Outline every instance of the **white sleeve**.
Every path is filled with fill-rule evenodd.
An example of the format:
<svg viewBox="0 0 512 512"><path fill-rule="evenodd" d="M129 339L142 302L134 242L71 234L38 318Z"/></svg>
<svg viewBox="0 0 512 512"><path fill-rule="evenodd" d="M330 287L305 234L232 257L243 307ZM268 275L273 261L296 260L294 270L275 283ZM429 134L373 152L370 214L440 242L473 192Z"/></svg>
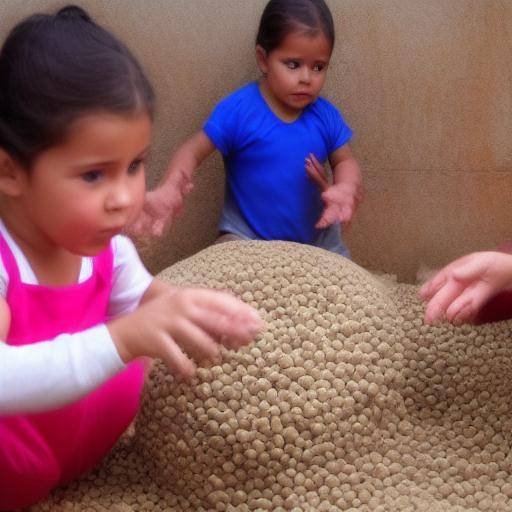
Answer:
<svg viewBox="0 0 512 512"><path fill-rule="evenodd" d="M141 261L133 243L129 238L118 234L113 240L114 261L113 284L110 298L108 314L109 318L115 317L129 313L136 309L143 295L153 280L153 276L149 273Z"/></svg>
<svg viewBox="0 0 512 512"><path fill-rule="evenodd" d="M0 341L0 415L39 412L57 408L77 400L89 393L125 367L116 349L109 332L104 323L76 334L63 334L52 340L24 346L10 346Z"/></svg>

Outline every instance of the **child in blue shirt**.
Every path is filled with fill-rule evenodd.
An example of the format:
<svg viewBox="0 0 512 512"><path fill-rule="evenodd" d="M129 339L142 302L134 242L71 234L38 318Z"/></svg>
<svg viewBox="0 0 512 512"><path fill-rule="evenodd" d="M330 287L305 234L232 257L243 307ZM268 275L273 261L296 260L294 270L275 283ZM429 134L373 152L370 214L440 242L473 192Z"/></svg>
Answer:
<svg viewBox="0 0 512 512"><path fill-rule="evenodd" d="M258 83L250 83L231 94L219 103L201 130L184 143L172 158L163 183L155 190L147 194L144 211L135 228L161 233L167 221L181 209L184 195L191 189L191 174L216 148L223 156L227 172L226 198L218 231L239 239L285 240L314 245L348 257L349 253L341 238L340 223L349 223L362 196L361 171L348 145L352 132L334 105L319 95L324 84L335 38L332 16L324 0L270 0L262 14L256 44L256 59L263 76ZM334 172L330 181L322 166L327 160Z"/></svg>

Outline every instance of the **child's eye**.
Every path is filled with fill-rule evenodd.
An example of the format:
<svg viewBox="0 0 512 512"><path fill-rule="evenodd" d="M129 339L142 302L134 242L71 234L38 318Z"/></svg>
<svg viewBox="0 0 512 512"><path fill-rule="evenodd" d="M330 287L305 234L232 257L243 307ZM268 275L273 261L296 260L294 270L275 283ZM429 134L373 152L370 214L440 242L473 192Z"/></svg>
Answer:
<svg viewBox="0 0 512 512"><path fill-rule="evenodd" d="M86 171L82 176L83 180L89 183L91 183L95 182L101 178L101 171L97 170Z"/></svg>
<svg viewBox="0 0 512 512"><path fill-rule="evenodd" d="M128 169L128 173L133 174L137 173L142 166L144 162L144 160L142 159L137 159L139 160L135 160L129 165Z"/></svg>
<svg viewBox="0 0 512 512"><path fill-rule="evenodd" d="M297 69L299 67L299 63L296 61L288 61L287 60L286 65L289 69Z"/></svg>
<svg viewBox="0 0 512 512"><path fill-rule="evenodd" d="M318 64L314 66L313 70L316 72L320 72L325 69L325 65L323 64Z"/></svg>

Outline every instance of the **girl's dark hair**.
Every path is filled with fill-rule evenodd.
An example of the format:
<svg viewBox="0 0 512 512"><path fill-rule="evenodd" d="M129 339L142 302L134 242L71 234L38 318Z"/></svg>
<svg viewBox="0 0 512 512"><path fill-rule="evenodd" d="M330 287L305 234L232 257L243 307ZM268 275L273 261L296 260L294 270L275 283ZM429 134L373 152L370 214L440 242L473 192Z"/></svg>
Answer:
<svg viewBox="0 0 512 512"><path fill-rule="evenodd" d="M40 152L60 142L65 138L69 124L81 116L94 111L105 111L127 115L144 110L152 117L154 100L153 90L141 67L126 46L110 33L92 21L84 10L76 6L66 6L54 15L37 14L28 17L13 28L0 51L0 146L28 170Z"/></svg>
<svg viewBox="0 0 512 512"><path fill-rule="evenodd" d="M278 47L287 35L296 30L301 30L308 34L316 35L320 30L325 36L333 49L335 38L334 24L331 13L324 0L269 0L262 14L256 41L267 53Z"/></svg>

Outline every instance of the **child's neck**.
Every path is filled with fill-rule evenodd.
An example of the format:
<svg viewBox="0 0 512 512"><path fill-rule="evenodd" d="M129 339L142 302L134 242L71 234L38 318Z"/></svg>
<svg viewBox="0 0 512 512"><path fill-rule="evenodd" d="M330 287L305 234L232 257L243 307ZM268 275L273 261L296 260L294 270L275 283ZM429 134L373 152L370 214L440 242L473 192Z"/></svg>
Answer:
<svg viewBox="0 0 512 512"><path fill-rule="evenodd" d="M286 123L292 123L298 119L302 113L302 110L299 110L288 108L277 100L272 92L269 87L265 79L266 78L262 78L259 84L259 89L264 99L268 106L277 117Z"/></svg>
<svg viewBox="0 0 512 512"><path fill-rule="evenodd" d="M3 222L11 236L18 245L29 263L39 284L49 286L67 286L77 284L82 262L82 257L57 246L34 230L32 226L26 224L19 217L7 214L2 210L0 214Z"/></svg>

